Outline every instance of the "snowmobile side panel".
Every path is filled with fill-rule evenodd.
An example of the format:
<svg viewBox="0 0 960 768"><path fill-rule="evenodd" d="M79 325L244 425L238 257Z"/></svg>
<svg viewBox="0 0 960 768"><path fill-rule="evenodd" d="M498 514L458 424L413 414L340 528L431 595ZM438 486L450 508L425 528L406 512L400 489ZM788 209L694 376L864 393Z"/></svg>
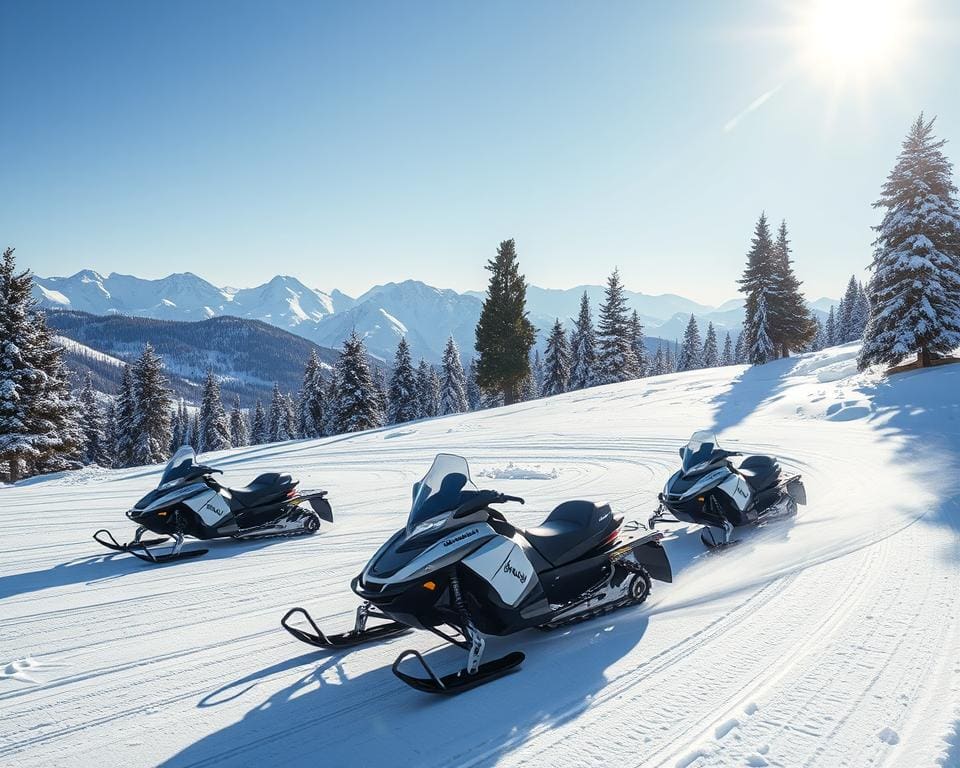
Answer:
<svg viewBox="0 0 960 768"><path fill-rule="evenodd" d="M463 559L463 564L489 583L507 606L515 606L534 588L538 580L536 572L523 550L512 540L497 536Z"/></svg>

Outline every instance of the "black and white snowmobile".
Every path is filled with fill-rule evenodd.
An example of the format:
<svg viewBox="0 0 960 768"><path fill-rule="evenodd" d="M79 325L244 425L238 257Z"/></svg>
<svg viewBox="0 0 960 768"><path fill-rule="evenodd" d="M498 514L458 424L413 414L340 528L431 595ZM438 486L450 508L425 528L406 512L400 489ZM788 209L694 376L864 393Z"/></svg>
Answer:
<svg viewBox="0 0 960 768"><path fill-rule="evenodd" d="M343 647L399 634L415 627L428 630L469 653L465 669L441 677L415 649L402 652L391 667L395 675L410 686L429 693L452 694L480 685L519 667L525 655L517 651L484 663L484 635L504 636L532 627L549 629L645 601L653 579L672 581L671 569L658 532L650 532L639 524L626 525L608 506L586 501L568 501L555 508L539 527L522 530L513 526L491 505L524 500L492 490L480 490L472 483L467 460L455 455L439 454L422 480L414 485L412 506L406 524L382 546L350 585L362 600L354 629L341 635L325 636L304 608L293 608L280 623L299 640L321 647ZM415 658L428 676L422 678L401 670L401 663ZM293 626L291 619L298 614L308 622L313 631ZM366 622L371 617L389 619L389 623L367 629Z"/></svg>
<svg viewBox="0 0 960 768"><path fill-rule="evenodd" d="M143 560L154 563L197 557L206 553L207 549L181 551L186 536L206 540L218 538L248 539L316 533L323 520L333 522L332 511L325 492L297 493L297 482L289 474L263 473L243 488L229 488L219 484L212 476L222 471L196 462L196 455L190 446L182 446L167 465L157 487L141 499L126 513L128 518L139 526L132 542L121 545L107 529L101 529L94 534L94 540L111 550L130 553ZM172 536L173 542L169 550L161 554L151 549L168 541ZM142 538L146 532L160 534L162 538Z"/></svg>
<svg viewBox="0 0 960 768"><path fill-rule="evenodd" d="M703 525L701 540L710 550L725 547L736 542L731 538L737 528L757 526L797 514L797 504L806 505L805 488L799 475L785 475L775 457L759 455L748 456L736 466L729 460L742 454L721 449L714 433L699 430L693 435L687 445L680 449L681 469L671 476L659 497L660 505L648 523L651 529L659 522L685 522Z"/></svg>

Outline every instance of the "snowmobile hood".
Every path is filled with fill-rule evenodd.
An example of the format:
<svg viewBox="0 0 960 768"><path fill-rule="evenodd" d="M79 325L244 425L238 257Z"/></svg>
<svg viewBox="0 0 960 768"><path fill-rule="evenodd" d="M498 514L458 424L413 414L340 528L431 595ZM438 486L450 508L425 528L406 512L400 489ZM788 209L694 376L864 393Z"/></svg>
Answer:
<svg viewBox="0 0 960 768"><path fill-rule="evenodd" d="M184 485L179 485L166 489L159 487L153 490L140 499L126 515L132 519L142 514L156 511L172 505L202 491L208 490L208 486L203 482L194 482Z"/></svg>
<svg viewBox="0 0 960 768"><path fill-rule="evenodd" d="M664 498L671 501L681 501L710 490L720 484L724 479L730 475L730 471L725 465L706 472L700 472L685 476L682 470L677 471L666 483L663 490Z"/></svg>

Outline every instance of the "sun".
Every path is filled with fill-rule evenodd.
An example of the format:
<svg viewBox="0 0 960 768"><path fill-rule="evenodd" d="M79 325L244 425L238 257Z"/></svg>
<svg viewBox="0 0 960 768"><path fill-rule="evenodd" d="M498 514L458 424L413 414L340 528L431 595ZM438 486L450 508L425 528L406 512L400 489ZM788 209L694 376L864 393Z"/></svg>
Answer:
<svg viewBox="0 0 960 768"><path fill-rule="evenodd" d="M802 7L797 30L799 47L804 63L818 73L832 79L862 78L882 74L892 68L906 45L912 23L911 0L811 0Z"/></svg>

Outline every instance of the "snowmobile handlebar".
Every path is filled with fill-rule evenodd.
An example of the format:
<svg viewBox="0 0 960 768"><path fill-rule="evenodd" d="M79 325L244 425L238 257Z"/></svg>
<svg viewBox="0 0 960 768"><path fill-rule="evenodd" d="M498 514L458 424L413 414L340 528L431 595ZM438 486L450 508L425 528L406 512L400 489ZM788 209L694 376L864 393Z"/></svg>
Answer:
<svg viewBox="0 0 960 768"><path fill-rule="evenodd" d="M466 517L490 505L508 502L514 502L525 503L521 497L506 495L496 491L490 490L481 490L473 493L470 498L459 506L453 514L454 519Z"/></svg>
<svg viewBox="0 0 960 768"><path fill-rule="evenodd" d="M516 502L520 503L521 505L525 504L525 500L521 497L507 495L503 494L499 494L498 499L493 503Z"/></svg>

